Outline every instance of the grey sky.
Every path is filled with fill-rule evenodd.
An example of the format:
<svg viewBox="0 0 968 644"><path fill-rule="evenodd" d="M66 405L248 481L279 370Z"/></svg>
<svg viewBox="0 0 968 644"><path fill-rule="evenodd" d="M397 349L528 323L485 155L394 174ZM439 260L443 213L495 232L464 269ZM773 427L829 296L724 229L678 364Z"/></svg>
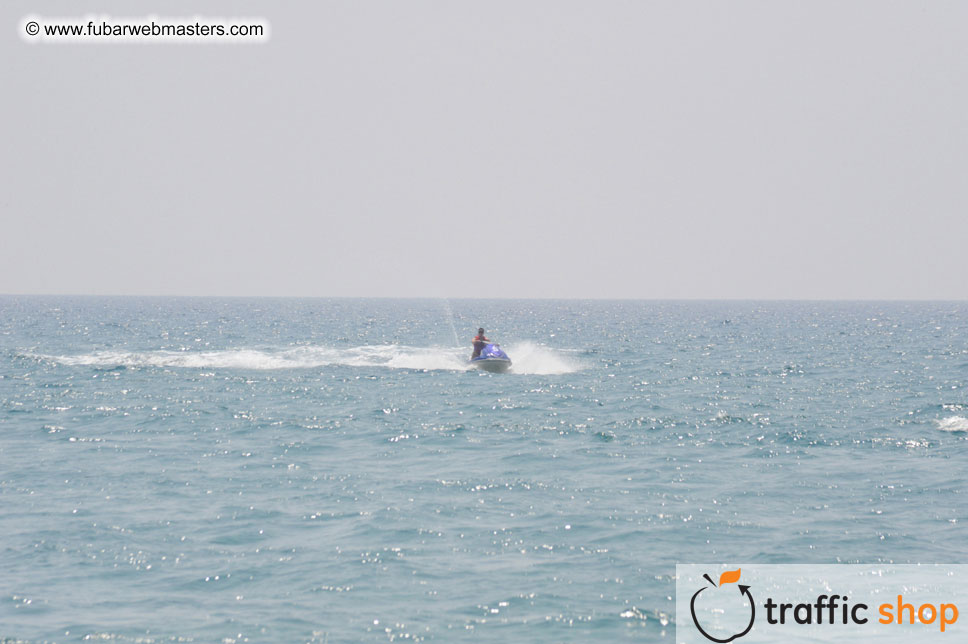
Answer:
<svg viewBox="0 0 968 644"><path fill-rule="evenodd" d="M8 2L0 5L2 97L0 293L701 298L968 298L965 255L968 244L968 2L709 2L415 1L286 3L220 2ZM264 16L273 26L266 45L65 45L24 43L18 31L20 19L32 13L50 17L105 13L117 16Z"/></svg>

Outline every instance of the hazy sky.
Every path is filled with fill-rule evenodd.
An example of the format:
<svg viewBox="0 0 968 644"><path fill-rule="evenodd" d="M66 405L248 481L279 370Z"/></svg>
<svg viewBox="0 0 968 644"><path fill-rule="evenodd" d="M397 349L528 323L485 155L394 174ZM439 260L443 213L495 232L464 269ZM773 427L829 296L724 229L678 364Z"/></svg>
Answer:
<svg viewBox="0 0 968 644"><path fill-rule="evenodd" d="M0 293L701 298L968 298L968 2L872 2L424 1L260 2L65 2L6 0L0 7L1 138L0 143ZM90 12L122 16L262 16L272 24L271 40L265 45L27 44L18 31L24 15L81 16Z"/></svg>

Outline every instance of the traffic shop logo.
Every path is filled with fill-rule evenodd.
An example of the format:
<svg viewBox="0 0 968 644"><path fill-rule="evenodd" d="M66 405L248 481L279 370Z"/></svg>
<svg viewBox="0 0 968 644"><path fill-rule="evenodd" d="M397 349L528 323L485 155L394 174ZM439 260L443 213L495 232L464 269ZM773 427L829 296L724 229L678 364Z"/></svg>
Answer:
<svg viewBox="0 0 968 644"><path fill-rule="evenodd" d="M959 612L954 591L946 591L939 595L922 595L915 601L916 594L909 594L916 586L899 584L894 588L892 582L875 595L868 593L861 594L891 600L878 604L852 600L845 594L822 594L807 599L801 598L791 601L776 600L770 595L761 605L761 629L771 633L776 628L850 628L861 627L872 637L887 635L896 628L934 629L942 638L958 622ZM708 583L694 591L690 598L689 609L694 626L707 641L726 644L750 634L756 620L757 608L750 585L739 584L742 568L721 573L718 584L707 574L701 575ZM920 629L922 639L928 633Z"/></svg>

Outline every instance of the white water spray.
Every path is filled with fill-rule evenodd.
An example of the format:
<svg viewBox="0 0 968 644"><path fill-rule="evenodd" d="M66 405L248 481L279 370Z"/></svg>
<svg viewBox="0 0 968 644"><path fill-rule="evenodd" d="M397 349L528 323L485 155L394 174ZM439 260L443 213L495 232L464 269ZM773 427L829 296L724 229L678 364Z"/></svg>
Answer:
<svg viewBox="0 0 968 644"><path fill-rule="evenodd" d="M366 345L350 348L337 348L321 346L303 346L274 349L243 348L208 351L172 351L168 350L130 351L104 351L75 355L29 355L31 357L69 366L89 366L101 368L130 367L183 368L257 370L308 369L330 366L375 367L394 369L463 371L469 370L465 351L459 347L414 347L395 345ZM555 375L574 373L581 369L580 362L554 349L531 343L519 343L506 348L513 362L510 374Z"/></svg>
<svg viewBox="0 0 968 644"><path fill-rule="evenodd" d="M454 346L457 347L461 346L461 345L454 321L453 312L448 298L442 298L442 303L446 313L448 322L452 331L454 342Z"/></svg>

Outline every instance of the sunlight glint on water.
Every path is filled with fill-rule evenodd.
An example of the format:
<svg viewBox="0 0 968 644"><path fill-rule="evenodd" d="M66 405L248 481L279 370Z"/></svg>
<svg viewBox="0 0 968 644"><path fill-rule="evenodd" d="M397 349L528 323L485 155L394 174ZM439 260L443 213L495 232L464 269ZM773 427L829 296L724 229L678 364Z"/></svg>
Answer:
<svg viewBox="0 0 968 644"><path fill-rule="evenodd" d="M743 303L453 301L445 314L439 301L2 297L0 309L0 636L28 641L432 641L673 641L675 562L967 562L968 305L957 303ZM467 369L470 347L452 347L454 333L469 340L481 325L515 361L511 374L490 374Z"/></svg>

